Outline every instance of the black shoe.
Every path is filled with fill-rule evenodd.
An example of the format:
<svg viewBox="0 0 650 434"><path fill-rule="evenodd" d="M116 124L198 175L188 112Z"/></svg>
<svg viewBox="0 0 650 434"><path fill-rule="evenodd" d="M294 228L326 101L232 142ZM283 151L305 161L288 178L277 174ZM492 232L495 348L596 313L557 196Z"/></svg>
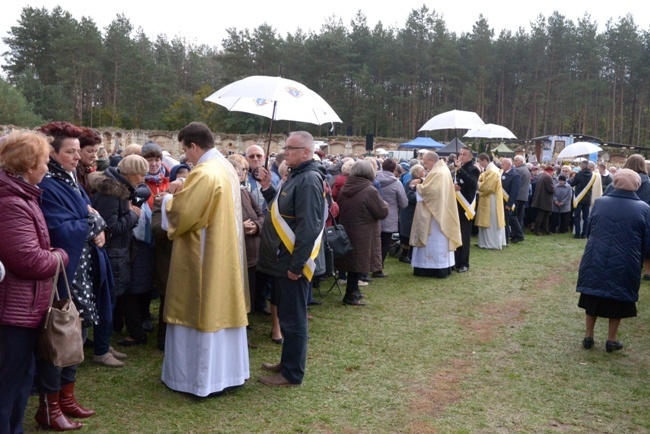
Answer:
<svg viewBox="0 0 650 434"><path fill-rule="evenodd" d="M142 329L146 332L152 332L154 329L154 327L149 319L145 319L142 324Z"/></svg>
<svg viewBox="0 0 650 434"><path fill-rule="evenodd" d="M274 343L282 345L284 341L284 339L282 338L273 338L273 337L271 332L270 337L271 339Z"/></svg>
<svg viewBox="0 0 650 434"><path fill-rule="evenodd" d="M399 257L399 261L401 262L410 264L411 263L411 259L408 257Z"/></svg>
<svg viewBox="0 0 650 434"><path fill-rule="evenodd" d="M646 281L650 281L650 274L644 274L643 276L643 280Z"/></svg>
<svg viewBox="0 0 650 434"><path fill-rule="evenodd" d="M462 267L457 268L457 272L459 273L463 273L468 271L470 269L466 266L462 266Z"/></svg>
<svg viewBox="0 0 650 434"><path fill-rule="evenodd" d="M387 278L388 276L389 275L382 273L384 272L374 272L373 274L372 272L372 277L375 278Z"/></svg>
<svg viewBox="0 0 650 434"><path fill-rule="evenodd" d="M361 277L358 279L367 283L373 282L372 281L372 279L370 277L366 276L365 277Z"/></svg>
<svg viewBox="0 0 650 434"><path fill-rule="evenodd" d="M118 345L125 346L143 345L147 343L147 338L145 335L144 337L137 339L125 339L118 341Z"/></svg>
<svg viewBox="0 0 650 434"><path fill-rule="evenodd" d="M514 244L524 241L524 238L512 238L511 241L512 244Z"/></svg>
<svg viewBox="0 0 650 434"><path fill-rule="evenodd" d="M352 299L348 299L347 297L343 299L343 303L347 305L356 306L365 306L366 304L358 299L356 298Z"/></svg>
<svg viewBox="0 0 650 434"><path fill-rule="evenodd" d="M583 348L586 349L590 349L592 348L594 344L594 340L593 337L585 337L583 340Z"/></svg>
<svg viewBox="0 0 650 434"><path fill-rule="evenodd" d="M272 314L270 308L267 306L263 307L265 308L259 309L258 308L257 313L269 316Z"/></svg>
<svg viewBox="0 0 650 434"><path fill-rule="evenodd" d="M606 350L607 352L611 352L623 349L623 343L620 341L609 341L609 339L606 343Z"/></svg>
<svg viewBox="0 0 650 434"><path fill-rule="evenodd" d="M574 240L575 239L578 239L583 238L579 235L573 235Z"/></svg>
<svg viewBox="0 0 650 434"><path fill-rule="evenodd" d="M322 305L322 302L314 300L313 300L307 304L309 305L307 306L317 306Z"/></svg>
<svg viewBox="0 0 650 434"><path fill-rule="evenodd" d="M358 299L362 299L365 298L365 294L362 293L358 290L354 292L354 296Z"/></svg>

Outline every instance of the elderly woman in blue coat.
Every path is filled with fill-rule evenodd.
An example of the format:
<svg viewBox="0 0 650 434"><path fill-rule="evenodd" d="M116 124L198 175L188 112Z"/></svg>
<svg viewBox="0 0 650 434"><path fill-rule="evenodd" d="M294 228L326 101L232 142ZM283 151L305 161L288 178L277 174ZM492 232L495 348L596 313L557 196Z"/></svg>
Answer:
<svg viewBox="0 0 650 434"><path fill-rule="evenodd" d="M640 279L644 256L650 245L650 206L638 198L636 193L641 183L641 178L637 173L629 169L620 169L614 176L614 191L596 200L591 213L588 225L588 239L580 266L577 287L577 291L581 293L578 306L586 310L586 329L583 347L589 350L594 344L594 329L597 317L609 318L608 336L605 351L610 352L622 349L624 344L617 339L617 332L622 318L637 316L636 306L640 284Z"/></svg>

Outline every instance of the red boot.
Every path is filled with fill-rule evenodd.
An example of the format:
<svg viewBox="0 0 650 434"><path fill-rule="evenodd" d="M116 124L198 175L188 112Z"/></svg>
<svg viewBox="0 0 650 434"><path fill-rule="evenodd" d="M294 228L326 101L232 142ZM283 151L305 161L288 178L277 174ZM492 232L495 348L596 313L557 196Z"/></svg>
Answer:
<svg viewBox="0 0 650 434"><path fill-rule="evenodd" d="M63 413L68 416L78 418L86 418L96 414L95 410L85 409L79 405L79 404L76 400L74 393L74 382L62 386L60 394L60 408Z"/></svg>
<svg viewBox="0 0 650 434"><path fill-rule="evenodd" d="M62 431L75 430L80 428L84 425L81 423L69 420L62 412L59 403L59 392L47 394L40 393L39 407L35 416L36 422L41 426L50 428L56 431Z"/></svg>

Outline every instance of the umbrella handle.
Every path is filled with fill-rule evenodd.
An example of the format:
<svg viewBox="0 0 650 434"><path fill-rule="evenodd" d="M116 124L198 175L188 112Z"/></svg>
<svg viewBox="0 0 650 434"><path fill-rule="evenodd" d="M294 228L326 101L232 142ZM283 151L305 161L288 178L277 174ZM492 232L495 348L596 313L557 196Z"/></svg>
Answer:
<svg viewBox="0 0 650 434"><path fill-rule="evenodd" d="M264 167L266 169L268 169L268 162L269 158L271 141L272 137L272 131L273 123L275 116L277 104L277 101L274 101L272 115L270 123L269 134L268 142L267 147L265 158Z"/></svg>

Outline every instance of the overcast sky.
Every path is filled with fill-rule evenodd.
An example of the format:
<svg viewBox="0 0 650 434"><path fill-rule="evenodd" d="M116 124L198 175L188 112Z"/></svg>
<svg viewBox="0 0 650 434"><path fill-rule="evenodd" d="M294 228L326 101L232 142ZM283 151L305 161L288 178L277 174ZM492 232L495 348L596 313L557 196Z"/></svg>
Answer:
<svg viewBox="0 0 650 434"><path fill-rule="evenodd" d="M327 19L333 16L341 20L346 27L360 9L364 13L371 28L380 21L387 27L392 26L403 28L409 14L424 5L442 15L449 29L459 35L464 32L471 32L472 26L482 13L497 36L502 29L517 30L520 26L529 32L531 24L541 14L546 18L556 11L575 22L587 13L599 24L599 32L604 31L607 20L611 18L615 21L629 13L641 30L650 30L650 8L645 0L592 1L572 0L509 1L499 0L460 0L444 1L400 0L392 1L370 0L328 0L319 2L300 0L236 0L231 2L187 0L172 2L161 1L155 2L132 0L5 0L0 13L0 36L5 37L11 26L16 25L24 6L44 7L51 11L57 4L78 19L84 16L91 18L102 31L118 14L123 13L135 28L142 27L147 35L153 40L157 34L167 34L170 39L178 35L192 42L219 47L226 34L225 29L231 27L242 30L247 28L251 30L264 23L273 26L281 36L294 32L297 28L318 33ZM0 42L0 52L5 52L9 48Z"/></svg>

